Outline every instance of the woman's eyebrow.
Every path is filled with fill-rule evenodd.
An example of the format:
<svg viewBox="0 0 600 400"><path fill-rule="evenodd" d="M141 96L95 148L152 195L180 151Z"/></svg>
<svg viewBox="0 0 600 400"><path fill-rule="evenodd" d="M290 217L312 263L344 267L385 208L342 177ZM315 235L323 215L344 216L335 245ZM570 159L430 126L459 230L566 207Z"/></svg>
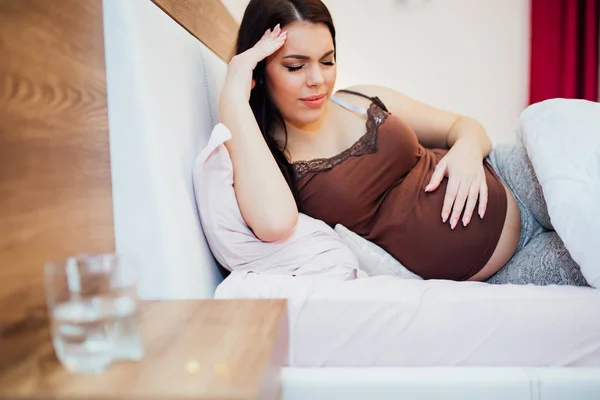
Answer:
<svg viewBox="0 0 600 400"><path fill-rule="evenodd" d="M293 55L289 55L282 58L286 59L289 58L293 58L301 60L310 60L310 57L304 55L292 54ZM334 53L334 50L331 50L327 52L321 57L321 59L326 57Z"/></svg>

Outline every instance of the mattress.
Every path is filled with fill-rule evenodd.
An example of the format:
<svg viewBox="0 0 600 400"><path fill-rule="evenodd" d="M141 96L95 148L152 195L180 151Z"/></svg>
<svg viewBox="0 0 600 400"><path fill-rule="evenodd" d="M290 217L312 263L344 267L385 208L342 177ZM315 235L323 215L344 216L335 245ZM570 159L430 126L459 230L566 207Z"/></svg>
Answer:
<svg viewBox="0 0 600 400"><path fill-rule="evenodd" d="M479 282L427 281L405 280L389 276L372 277L350 281L339 281L317 276L294 276L234 272L217 287L215 298L287 298L289 305L290 346L289 366L301 367L494 366L512 367L561 366L600 367L600 291L590 288L557 286L509 285L492 285Z"/></svg>

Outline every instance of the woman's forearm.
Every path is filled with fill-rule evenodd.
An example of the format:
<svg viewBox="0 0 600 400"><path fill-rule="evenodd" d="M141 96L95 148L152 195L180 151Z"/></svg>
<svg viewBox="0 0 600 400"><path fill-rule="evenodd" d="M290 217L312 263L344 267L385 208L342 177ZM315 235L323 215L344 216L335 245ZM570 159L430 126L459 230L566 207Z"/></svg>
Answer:
<svg viewBox="0 0 600 400"><path fill-rule="evenodd" d="M260 239L267 242L280 240L288 235L296 224L298 213L294 198L261 133L248 103L239 95L229 96L223 92L220 103L221 119L222 123L229 128L233 137L225 143L231 157L234 171L234 185L236 195L242 215L248 225Z"/></svg>
<svg viewBox="0 0 600 400"><path fill-rule="evenodd" d="M490 153L492 145L491 141L484 128L483 125L474 119L466 117L460 117L453 125L450 130L447 137L447 146L450 148L460 141L467 141L474 145L481 150L482 160Z"/></svg>

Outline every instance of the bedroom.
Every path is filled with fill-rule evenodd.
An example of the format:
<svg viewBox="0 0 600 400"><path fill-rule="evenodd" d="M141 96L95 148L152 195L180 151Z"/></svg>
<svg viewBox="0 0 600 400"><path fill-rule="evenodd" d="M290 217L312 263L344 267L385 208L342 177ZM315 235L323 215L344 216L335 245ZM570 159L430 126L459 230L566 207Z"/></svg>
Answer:
<svg viewBox="0 0 600 400"><path fill-rule="evenodd" d="M2 264L9 267L2 269L2 353L5 360L25 359L37 341L47 341L41 269L43 261L81 252L112 252L116 247L129 248L147 264L160 265L144 276L141 295L146 298L189 298L212 290L213 283L203 279L214 275L195 272L189 260L200 260L207 248L198 249L194 242L203 240L192 222L182 221L182 228L163 225L177 216L175 209L185 212L190 208L189 187L181 183L197 154L188 154L183 158L177 153L186 147L203 145L201 141L189 135L200 127L211 126L212 122L190 113L192 109L211 101L201 96L203 90L187 90L185 85L200 89L204 87L204 77L196 75L205 58L213 65L219 65L218 57L205 51L198 53L198 41L176 25L153 5L137 1L131 8L118 9L118 3L105 1L104 23L111 23L109 31L98 20L99 5L75 9L84 14L71 18L72 14L44 8L39 4L29 9L19 9L14 2L3 1L3 16L13 16L2 21L3 32L18 32L24 24L37 26L49 42L40 42L35 30L10 46L11 62L3 64L3 68L18 68L28 75L25 82L43 82L48 76L35 76L39 63L54 71L49 84L65 95L55 97L49 109L45 92L34 85L21 87L22 103L10 102L12 108L2 107L3 119L14 121L12 130L3 130L3 174L2 193L19 193L19 196L3 196L2 219ZM458 100L462 111L477 114L499 140L507 129L513 132L521 109L526 105L527 51L522 41L527 31L527 7L511 8L500 15L507 19L520 18L522 25L515 29L522 36L504 39L516 46L510 51L519 54L511 64L522 66L506 74L521 85L491 89L509 93L499 106L511 103L512 107L502 108L502 118L497 118L478 102L469 102L466 97ZM424 19L428 10L439 12L437 2L432 0L410 5L411 9L396 7L396 18L406 18L407 12ZM416 83L410 94L429 98L441 106L449 104L448 89L434 97L434 91L417 92ZM210 7L193 9L191 1L183 1L177 11L188 16L216 10ZM172 240L169 236L161 237L152 226L162 226L171 235L182 229L190 229L186 240ZM147 160L159 156L158 161L170 163L149 175L140 170ZM143 146L129 152L128 141L144 140L142 133L156 135ZM70 60L62 52L73 49L89 49L76 58L74 64L59 65ZM177 146L165 140L161 130L180 135ZM99 34L107 48L105 81L102 46L96 40ZM154 213L160 205L172 201L176 204L161 214ZM54 26L69 26L62 32L44 22L49 17L56 18ZM512 370L514 381L525 382L522 370ZM159 184L171 185L171 192L152 186L151 177ZM108 84L108 100L102 105L102 83ZM78 29L93 33L90 37L71 35ZM84 86L86 90L60 91L73 80L66 87ZM145 118L154 113L157 121L145 126ZM111 192L111 164L124 174L113 175ZM139 191L126 197L128 184ZM83 64L93 68L93 72L81 73ZM47 137L58 134L63 140L48 141ZM164 59L182 60L176 65L167 64ZM84 41L57 47L56 43L69 43L76 39ZM129 238L142 234L143 244ZM458 61L451 71L462 73ZM467 379L472 371L466 370L461 379ZM223 68L216 67L214 74L224 73ZM134 19L143 14L149 21ZM353 77L339 75L349 83ZM3 88L9 88L13 81L9 79ZM31 45L41 46L33 54ZM216 87L210 87L213 97L217 92ZM390 369L378 376L395 373ZM17 67L29 63L31 69ZM132 136L123 137L128 128ZM166 30L152 30L159 25ZM40 108L49 112L37 114ZM119 85L127 90L118 92ZM77 93L89 94L77 98ZM169 115L157 110L169 110Z"/></svg>

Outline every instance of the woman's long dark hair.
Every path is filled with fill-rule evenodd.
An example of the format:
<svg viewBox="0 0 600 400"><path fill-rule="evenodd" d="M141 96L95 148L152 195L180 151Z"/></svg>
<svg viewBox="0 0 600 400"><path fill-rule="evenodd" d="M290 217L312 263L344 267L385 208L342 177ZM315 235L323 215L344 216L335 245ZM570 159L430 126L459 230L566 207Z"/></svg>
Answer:
<svg viewBox="0 0 600 400"><path fill-rule="evenodd" d="M335 30L331 16L326 6L319 0L251 0L246 9L240 26L235 50L235 54L240 54L254 46L261 38L267 29L273 29L278 23L283 30L286 25L298 21L303 21L317 24L321 23L327 26L331 34L335 51ZM294 173L291 165L285 155L285 144L283 149L279 146L274 137L276 122L283 126L287 144L287 130L282 115L273 103L266 89L265 78L266 61L262 60L254 70L253 74L256 84L250 95L250 105L259 127L266 142L297 202L298 198L297 190L294 181Z"/></svg>

